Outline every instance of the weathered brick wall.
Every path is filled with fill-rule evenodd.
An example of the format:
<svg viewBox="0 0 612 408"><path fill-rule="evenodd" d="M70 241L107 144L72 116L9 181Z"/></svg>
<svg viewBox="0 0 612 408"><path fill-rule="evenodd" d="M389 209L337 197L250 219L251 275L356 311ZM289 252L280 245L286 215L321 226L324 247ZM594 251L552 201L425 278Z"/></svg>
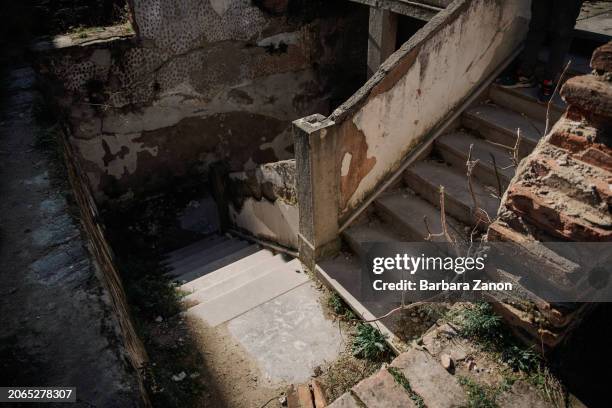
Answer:
<svg viewBox="0 0 612 408"><path fill-rule="evenodd" d="M568 107L563 116L529 156L522 161L512 182L503 199L498 218L489 228L488 239L520 243L537 241L608 242L612 240L612 42L596 50L591 63L593 74L568 79L560 92ZM526 304L497 304L498 309L525 338L535 340L551 347L559 343L580 320L580 316L587 311L588 304L570 305L554 305L543 301Z"/></svg>
<svg viewBox="0 0 612 408"><path fill-rule="evenodd" d="M98 41L101 33L93 32L63 42L68 45L50 52L40 63L48 77L62 83L54 92L67 111L75 150L81 157L97 199L103 201L130 198L161 189L176 178L202 179L211 163L220 160L227 161L232 172L255 168L259 164L292 158L293 153L290 126L291 120L318 111L330 111L330 98L346 96L334 93L350 94L351 81L360 83L360 64L365 76L365 48L362 64L354 51L367 42L357 34L367 31L367 13L345 2L343 7L323 8L307 14L307 19L295 17L290 11L293 1L212 0L195 1L132 0L135 37Z"/></svg>

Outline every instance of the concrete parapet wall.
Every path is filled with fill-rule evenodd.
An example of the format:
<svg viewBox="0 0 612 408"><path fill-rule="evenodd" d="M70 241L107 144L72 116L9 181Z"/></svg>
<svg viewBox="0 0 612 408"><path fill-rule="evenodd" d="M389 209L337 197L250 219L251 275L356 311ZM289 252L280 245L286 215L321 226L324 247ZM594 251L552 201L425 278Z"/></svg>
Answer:
<svg viewBox="0 0 612 408"><path fill-rule="evenodd" d="M307 182L299 183L297 188L322 192L320 199L315 194L308 198L311 202L300 202L300 218L313 220L326 219L326 226L337 226L349 218L402 163L405 157L418 148L434 129L462 105L489 76L517 50L525 36L530 15L530 0L499 1L489 0L457 0L438 14L397 51L388 58L366 84L326 119L317 121L318 126L324 123L324 129L311 133L311 141L303 143L307 156L302 158L297 154L298 175L320 173L320 177ZM295 134L296 148L310 128L308 117L296 122L296 129L302 129ZM330 203L328 189L334 189L335 209ZM328 227L321 227L327 237L323 241L334 239ZM311 239L323 245L322 236L315 232ZM318 162L324 169L314 169ZM308 211L316 211L312 216L307 215ZM326 160L316 156L321 154Z"/></svg>
<svg viewBox="0 0 612 408"><path fill-rule="evenodd" d="M369 82L328 118L336 123L335 133L339 139L336 161L340 174L340 217L343 218L368 197L378 184L397 168L405 156L441 121L451 112L518 47L524 36L529 14L529 1L500 2L485 0L457 1L440 13L384 63Z"/></svg>

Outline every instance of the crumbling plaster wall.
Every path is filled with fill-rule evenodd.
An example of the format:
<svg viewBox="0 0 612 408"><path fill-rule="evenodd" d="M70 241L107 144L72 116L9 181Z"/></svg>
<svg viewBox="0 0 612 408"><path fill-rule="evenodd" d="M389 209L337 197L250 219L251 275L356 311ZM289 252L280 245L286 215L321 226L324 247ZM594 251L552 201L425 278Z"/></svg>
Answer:
<svg viewBox="0 0 612 408"><path fill-rule="evenodd" d="M441 12L385 62L365 86L328 118L337 125L333 130L338 135L337 166L340 178L340 217L345 217L371 194L380 183L399 166L406 155L419 143L451 112L518 47L524 36L529 18L530 0L499 1L495 0L456 1L445 10Z"/></svg>
<svg viewBox="0 0 612 408"><path fill-rule="evenodd" d="M208 0L132 0L131 5L136 37L98 40L95 33L87 40L74 39L64 42L61 49L49 52L41 70L64 84L55 90L63 106L67 108L72 142L82 161L97 199L101 202L139 196L162 188L180 177L203 179L210 164L221 159L227 161L232 172L255 168L259 164L292 158L291 120L314 112L329 110L331 72L336 64L347 64L351 75L358 76L359 65L352 59L340 61L343 56L357 57L351 50L360 38L353 38L356 31L367 30L367 25L354 24L357 19L367 19L367 14L353 13L348 9L337 12L318 11L306 21L289 16L292 1Z"/></svg>
<svg viewBox="0 0 612 408"><path fill-rule="evenodd" d="M275 242L292 249L297 248L297 241L299 213L295 180L295 159L260 165L255 170L228 174L228 214L230 222L236 227L262 239Z"/></svg>

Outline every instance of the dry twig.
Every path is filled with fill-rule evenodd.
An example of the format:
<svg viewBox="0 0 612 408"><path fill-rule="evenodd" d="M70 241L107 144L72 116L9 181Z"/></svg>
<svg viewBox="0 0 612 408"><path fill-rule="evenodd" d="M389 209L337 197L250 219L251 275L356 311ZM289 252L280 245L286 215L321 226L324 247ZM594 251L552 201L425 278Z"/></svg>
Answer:
<svg viewBox="0 0 612 408"><path fill-rule="evenodd" d="M572 62L571 58L567 64L564 70L563 70L555 87L553 94L547 104L546 117L546 125L543 137L544 136L547 135L550 129L550 111L553 101L566 74Z"/></svg>
<svg viewBox="0 0 612 408"><path fill-rule="evenodd" d="M492 161L492 163L494 170L497 183L498 197L502 198L501 197L503 194L502 184L496 161L494 154L490 152L490 156Z"/></svg>

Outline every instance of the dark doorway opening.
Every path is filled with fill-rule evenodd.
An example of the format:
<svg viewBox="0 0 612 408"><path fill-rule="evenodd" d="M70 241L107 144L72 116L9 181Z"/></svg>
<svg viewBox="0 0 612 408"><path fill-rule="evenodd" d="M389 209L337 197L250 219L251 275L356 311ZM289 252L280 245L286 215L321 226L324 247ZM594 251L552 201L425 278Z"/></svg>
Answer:
<svg viewBox="0 0 612 408"><path fill-rule="evenodd" d="M408 16L402 15L397 15L397 24L396 45L395 49L397 50L428 22L419 19Z"/></svg>

